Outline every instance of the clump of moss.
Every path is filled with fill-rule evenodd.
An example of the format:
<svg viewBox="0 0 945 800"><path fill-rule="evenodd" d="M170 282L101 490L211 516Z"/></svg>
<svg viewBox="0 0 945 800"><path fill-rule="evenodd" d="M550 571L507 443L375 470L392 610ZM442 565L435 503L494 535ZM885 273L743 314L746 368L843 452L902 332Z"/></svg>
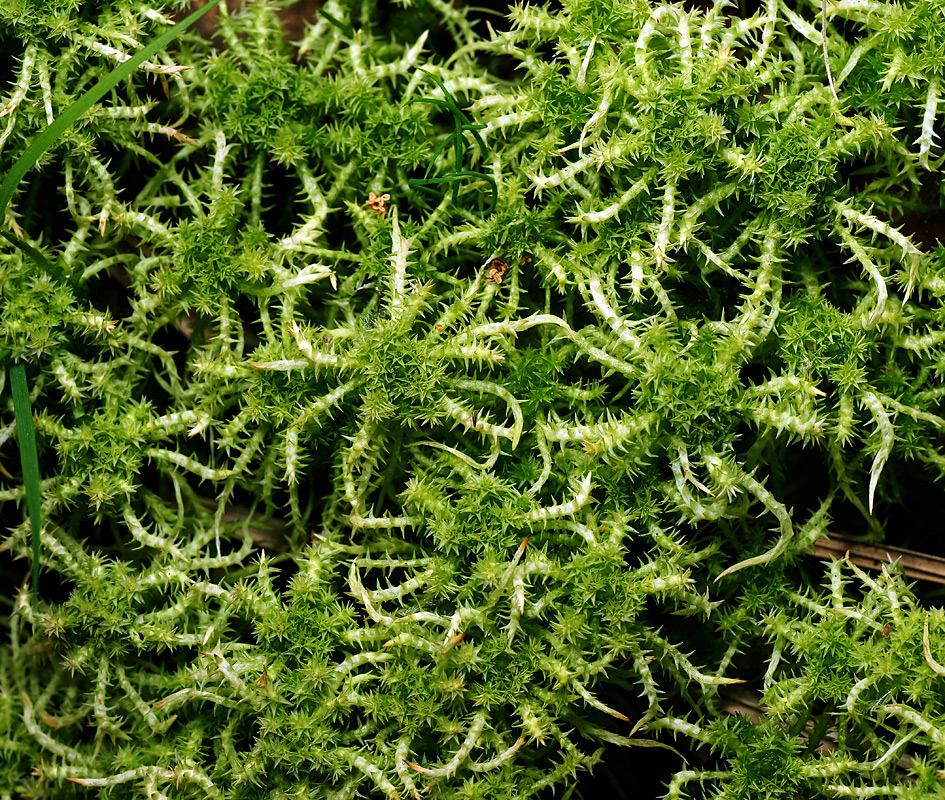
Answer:
<svg viewBox="0 0 945 800"><path fill-rule="evenodd" d="M476 10L423 2L407 25L383 24L377 4L327 4L293 50L270 1L219 15L224 51L190 33L118 86L47 153L6 214L0 260L0 344L6 372L28 364L41 470L43 592L17 594L0 658L1 796L150 795L494 798L550 796L617 747L670 747L672 738L713 749L717 767L667 774L667 794L734 798L929 792L941 765L941 612L921 606L893 569L875 577L836 561L823 588L799 559L842 512L861 536L883 537L882 520L920 469L941 476L943 254L925 252L890 217L920 207L922 176L938 179L939 18L934 1L832 9L770 3L751 16L663 3L566 1L559 10L520 4L490 30ZM120 0L108 6L14 4L0 14L0 33L16 73L0 119L2 171L68 104L161 29L181 3ZM13 525L3 547L18 557L30 553L22 477L15 474L16 413L2 401L0 502ZM755 723L721 716L718 687L743 682L763 693L769 716ZM898 782L894 763L906 743L914 753L909 784ZM1 574L18 583L18 564L4 562Z"/></svg>

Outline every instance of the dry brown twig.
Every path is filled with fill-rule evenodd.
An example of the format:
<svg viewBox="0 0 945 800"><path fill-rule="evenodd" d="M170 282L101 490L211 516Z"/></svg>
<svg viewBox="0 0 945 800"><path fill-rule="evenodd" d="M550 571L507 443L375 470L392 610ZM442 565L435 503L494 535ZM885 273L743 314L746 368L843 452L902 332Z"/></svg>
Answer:
<svg viewBox="0 0 945 800"><path fill-rule="evenodd" d="M852 563L862 568L880 571L887 564L898 563L906 577L945 585L945 558L922 553L889 545L864 543L833 533L829 538L819 540L808 554L825 560L849 558Z"/></svg>

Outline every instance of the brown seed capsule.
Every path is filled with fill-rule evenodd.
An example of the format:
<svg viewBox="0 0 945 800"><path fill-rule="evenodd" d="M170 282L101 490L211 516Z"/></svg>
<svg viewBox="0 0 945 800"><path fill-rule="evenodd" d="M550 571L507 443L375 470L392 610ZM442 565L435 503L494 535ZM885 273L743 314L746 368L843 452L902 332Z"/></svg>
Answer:
<svg viewBox="0 0 945 800"><path fill-rule="evenodd" d="M486 280L489 283L500 284L509 268L509 264L505 261L496 257L489 264L489 273Z"/></svg>
<svg viewBox="0 0 945 800"><path fill-rule="evenodd" d="M369 198L366 204L372 211L379 215L385 214L387 209L386 202L390 199L390 195L386 193L379 196L372 192L369 193Z"/></svg>

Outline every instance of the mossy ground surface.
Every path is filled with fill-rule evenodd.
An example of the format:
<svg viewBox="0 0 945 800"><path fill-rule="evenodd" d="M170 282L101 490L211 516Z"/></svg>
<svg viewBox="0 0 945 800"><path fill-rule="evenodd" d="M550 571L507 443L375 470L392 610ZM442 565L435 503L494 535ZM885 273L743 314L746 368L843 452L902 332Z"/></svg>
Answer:
<svg viewBox="0 0 945 800"><path fill-rule="evenodd" d="M942 205L939 97L945 66L943 1L737 4L586 0L487 9L439 1L328 3L299 20L304 4L247 0L178 39L81 116L22 181L0 225L48 259L46 268L6 239L0 247L0 464L0 516L7 527L0 574L14 592L0 656L0 797L399 798L699 797L728 799L940 796L945 766L945 614L940 593L912 589L896 566L869 573L848 559L821 565L805 554L829 532L934 552L943 501L945 250L936 240ZM0 67L9 77L0 117L0 170L4 173L68 105L185 13L185 2L0 3ZM35 599L25 578L31 540L8 375L25 366L39 445L42 579ZM737 697L757 700L764 714L732 716Z"/></svg>

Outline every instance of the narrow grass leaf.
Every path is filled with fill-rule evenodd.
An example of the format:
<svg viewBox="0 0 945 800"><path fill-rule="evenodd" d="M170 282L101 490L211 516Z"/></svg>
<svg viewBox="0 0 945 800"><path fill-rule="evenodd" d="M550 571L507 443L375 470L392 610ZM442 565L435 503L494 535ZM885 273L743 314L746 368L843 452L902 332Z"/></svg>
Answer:
<svg viewBox="0 0 945 800"><path fill-rule="evenodd" d="M41 517L41 491L37 448L28 385L24 364L14 364L9 369L22 470L31 529L32 557L32 600L34 612L37 608Z"/></svg>
<svg viewBox="0 0 945 800"><path fill-rule="evenodd" d="M218 4L221 0L212 0L207 5L188 16L117 67L77 100L51 123L31 144L15 163L0 186L0 221L4 215L7 207L20 181L62 134L121 82L128 77L143 63L164 49L193 23Z"/></svg>

